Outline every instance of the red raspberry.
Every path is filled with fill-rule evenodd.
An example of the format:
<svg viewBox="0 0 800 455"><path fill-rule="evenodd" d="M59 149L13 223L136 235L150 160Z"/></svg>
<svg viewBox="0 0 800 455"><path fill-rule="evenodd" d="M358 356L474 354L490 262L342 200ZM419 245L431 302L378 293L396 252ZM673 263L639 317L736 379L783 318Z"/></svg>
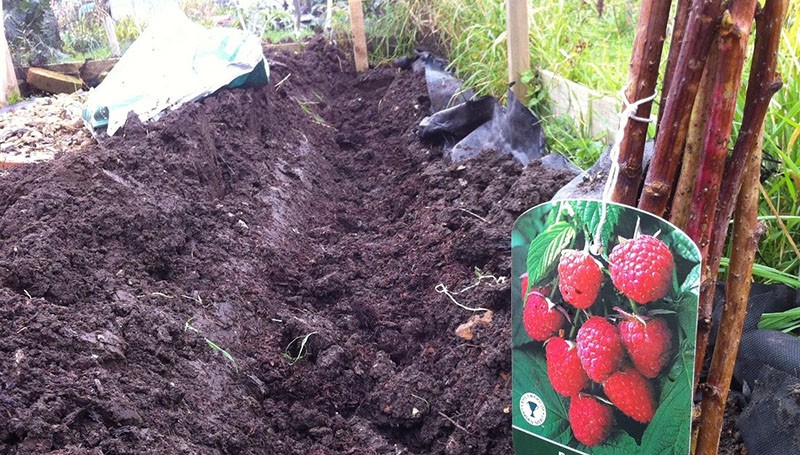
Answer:
<svg viewBox="0 0 800 455"><path fill-rule="evenodd" d="M656 378L663 368L671 359L672 334L663 318L645 318L626 315L625 321L620 322L619 327L620 334L623 344L637 371L647 378Z"/></svg>
<svg viewBox="0 0 800 455"><path fill-rule="evenodd" d="M577 338L578 355L584 370L590 379L599 383L603 381L620 368L624 354L623 346L617 328L603 317L593 316L584 323L578 331Z"/></svg>
<svg viewBox="0 0 800 455"><path fill-rule="evenodd" d="M559 337L552 337L547 343L545 352L546 356L547 372L549 379L554 390L561 395L567 397L575 396L588 385L589 379L582 367L577 354L577 349L574 343L565 340Z"/></svg>
<svg viewBox="0 0 800 455"><path fill-rule="evenodd" d="M586 309L594 303L598 296L603 277L599 262L585 252L574 250L563 250L558 265L559 288L565 301L580 309Z"/></svg>
<svg viewBox="0 0 800 455"><path fill-rule="evenodd" d="M629 417L641 423L648 423L653 418L657 405L653 388L649 381L632 368L629 367L610 376L603 384L604 392L611 402L623 413Z"/></svg>
<svg viewBox="0 0 800 455"><path fill-rule="evenodd" d="M657 238L647 235L642 235L631 240L626 241L615 246L609 257L609 269L612 280L616 288L624 295L640 304L644 304L663 298L668 292L672 284L674 265L673 256L665 243Z"/></svg>
<svg viewBox="0 0 800 455"><path fill-rule="evenodd" d="M528 295L527 299L523 312L523 324L529 337L537 341L545 341L560 330L566 322L565 316L557 309L555 304L534 288Z"/></svg>
<svg viewBox="0 0 800 455"><path fill-rule="evenodd" d="M613 413L611 407L601 402L592 396L580 394L572 398L569 408L568 415L571 428L576 439L583 444L587 446L596 446L604 442L609 435L613 422Z"/></svg>

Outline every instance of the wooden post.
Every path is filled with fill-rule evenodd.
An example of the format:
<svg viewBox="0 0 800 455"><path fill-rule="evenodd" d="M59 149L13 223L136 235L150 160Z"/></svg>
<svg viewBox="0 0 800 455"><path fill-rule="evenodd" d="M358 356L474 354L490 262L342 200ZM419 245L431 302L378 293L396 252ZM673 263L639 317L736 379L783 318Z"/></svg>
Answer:
<svg viewBox="0 0 800 455"><path fill-rule="evenodd" d="M9 47L5 35L4 23L3 18L5 17L2 6L2 2L0 2L0 107L6 106L11 98L18 97L19 90L12 59Z"/></svg>
<svg viewBox="0 0 800 455"><path fill-rule="evenodd" d="M115 23L109 12L105 11L101 13L102 17L103 27L107 37L112 56L117 57L121 56L121 48L118 39L116 35L115 27Z"/></svg>
<svg viewBox="0 0 800 455"><path fill-rule="evenodd" d="M333 0L327 0L326 6L326 10L324 26L324 30L326 33L330 33L332 29L332 20L333 4ZM330 40L330 35L329 38Z"/></svg>
<svg viewBox="0 0 800 455"><path fill-rule="evenodd" d="M361 0L349 0L349 4L351 27L353 38L354 59L357 73L367 70L369 65L368 60L364 21L363 9Z"/></svg>
<svg viewBox="0 0 800 455"><path fill-rule="evenodd" d="M519 101L525 104L527 97L527 90L521 80L521 74L530 69L529 31L527 8L527 0L507 0L506 6L507 14L508 67L509 75L509 83L513 83L512 90Z"/></svg>

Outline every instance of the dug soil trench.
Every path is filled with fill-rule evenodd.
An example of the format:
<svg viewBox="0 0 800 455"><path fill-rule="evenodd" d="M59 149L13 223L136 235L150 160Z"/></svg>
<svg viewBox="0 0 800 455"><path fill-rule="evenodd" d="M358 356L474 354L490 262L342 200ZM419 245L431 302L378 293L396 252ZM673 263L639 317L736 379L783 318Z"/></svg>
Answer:
<svg viewBox="0 0 800 455"><path fill-rule="evenodd" d="M510 232L513 221L524 210L546 200L569 178L534 164L526 168L489 152L461 165L444 161L438 148L418 142L413 130L429 109L422 75L384 67L357 76L339 50L316 42L300 55L273 55L271 87L225 91L145 125L132 119L116 137L41 165L20 167L0 179L0 454L494 454L511 453L509 282L490 278L510 275ZM463 305L493 310L492 323L476 327L471 341L457 337L453 331L475 314L456 305L437 285L456 291L475 283L479 285L453 297Z"/></svg>

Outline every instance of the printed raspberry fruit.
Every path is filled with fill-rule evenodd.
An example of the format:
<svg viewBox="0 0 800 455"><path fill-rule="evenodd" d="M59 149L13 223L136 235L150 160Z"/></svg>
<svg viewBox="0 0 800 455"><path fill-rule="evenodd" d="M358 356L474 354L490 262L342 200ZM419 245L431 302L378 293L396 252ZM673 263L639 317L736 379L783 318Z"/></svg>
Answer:
<svg viewBox="0 0 800 455"><path fill-rule="evenodd" d="M641 423L648 423L653 417L657 406L653 388L649 381L633 368L626 368L610 376L603 384L604 392L611 402L625 415Z"/></svg>
<svg viewBox="0 0 800 455"><path fill-rule="evenodd" d="M577 395L571 399L568 414L570 425L576 439L583 444L587 446L596 446L603 443L609 435L613 422L613 413L611 407L588 395Z"/></svg>
<svg viewBox="0 0 800 455"><path fill-rule="evenodd" d="M661 318L645 318L626 315L625 320L619 323L620 338L636 370L646 378L656 378L671 358L672 334L665 320Z"/></svg>
<svg viewBox="0 0 800 455"><path fill-rule="evenodd" d="M622 294L640 304L645 304L665 297L672 284L674 265L673 257L665 242L646 234L616 245L609 256L609 269L613 284Z"/></svg>
<svg viewBox="0 0 800 455"><path fill-rule="evenodd" d="M577 354L577 349L574 343L565 340L559 337L552 337L547 343L545 351L548 377L554 390L561 395L567 397L571 397L576 395L589 385L589 379L582 367Z"/></svg>
<svg viewBox="0 0 800 455"><path fill-rule="evenodd" d="M537 341L545 341L560 330L566 322L565 316L557 309L555 304L538 291L534 289L529 292L523 312L523 325L529 337Z"/></svg>
<svg viewBox="0 0 800 455"><path fill-rule="evenodd" d="M599 293L603 276L600 263L586 252L574 250L563 250L558 265L559 288L565 301L580 309L588 309L595 301Z"/></svg>
<svg viewBox="0 0 800 455"><path fill-rule="evenodd" d="M624 352L618 329L603 317L592 316L579 328L577 336L577 344L578 356L584 370L590 379L596 382L601 383L620 368L624 356Z"/></svg>

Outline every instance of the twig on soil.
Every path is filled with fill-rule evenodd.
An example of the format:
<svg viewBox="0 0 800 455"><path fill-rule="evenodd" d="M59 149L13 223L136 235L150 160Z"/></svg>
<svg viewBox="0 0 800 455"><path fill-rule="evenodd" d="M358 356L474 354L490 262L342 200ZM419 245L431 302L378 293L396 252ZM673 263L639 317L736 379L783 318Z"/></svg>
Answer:
<svg viewBox="0 0 800 455"><path fill-rule="evenodd" d="M199 304L199 305L203 306L203 301L200 295L199 294L195 296L182 295L182 297L187 299L192 300Z"/></svg>
<svg viewBox="0 0 800 455"><path fill-rule="evenodd" d="M418 399L419 400L423 401L426 405L426 411L427 413L430 409L430 405L428 401L424 398L420 396L413 394L409 394L413 397Z"/></svg>
<svg viewBox="0 0 800 455"><path fill-rule="evenodd" d="M285 77L275 84L274 89L276 90L293 75L290 73L285 76Z"/></svg>
<svg viewBox="0 0 800 455"><path fill-rule="evenodd" d="M485 218L480 216L473 212L467 209L462 208L458 208L458 210L462 211L486 223L491 223L490 221Z"/></svg>
<svg viewBox="0 0 800 455"><path fill-rule="evenodd" d="M435 290L437 293L444 294L454 303L458 306L469 311L477 312L478 311L490 311L486 308L479 307L475 308L469 307L460 303L455 299L454 295L460 294L460 293L467 289L465 289L459 292L450 292L447 287L447 286L442 283L436 284Z"/></svg>
<svg viewBox="0 0 800 455"><path fill-rule="evenodd" d="M458 291L450 291L447 286L442 283L436 285L435 290L437 293L444 294L458 306L469 311L489 311L489 309L480 307L474 308L466 306L457 301L454 296L459 295L479 286L482 282L482 281L487 279L494 280L494 285L503 284L507 281L507 277L498 277L488 274L484 274L478 267L475 270L477 281L474 283Z"/></svg>
<svg viewBox="0 0 800 455"><path fill-rule="evenodd" d="M153 292L149 295L156 297L161 297L169 299L173 299L175 297L161 292Z"/></svg>
<svg viewBox="0 0 800 455"><path fill-rule="evenodd" d="M457 428L461 430L470 435L474 435L474 434L459 424L453 419L440 411L439 410L438 414L443 417L451 423Z"/></svg>
<svg viewBox="0 0 800 455"><path fill-rule="evenodd" d="M288 344L283 355L289 362L290 366L295 364L307 355L308 351L306 347L309 339L311 335L318 333L316 332L310 332L308 334L296 337ZM291 346L299 340L300 342L300 346L297 355L293 356L289 353Z"/></svg>

